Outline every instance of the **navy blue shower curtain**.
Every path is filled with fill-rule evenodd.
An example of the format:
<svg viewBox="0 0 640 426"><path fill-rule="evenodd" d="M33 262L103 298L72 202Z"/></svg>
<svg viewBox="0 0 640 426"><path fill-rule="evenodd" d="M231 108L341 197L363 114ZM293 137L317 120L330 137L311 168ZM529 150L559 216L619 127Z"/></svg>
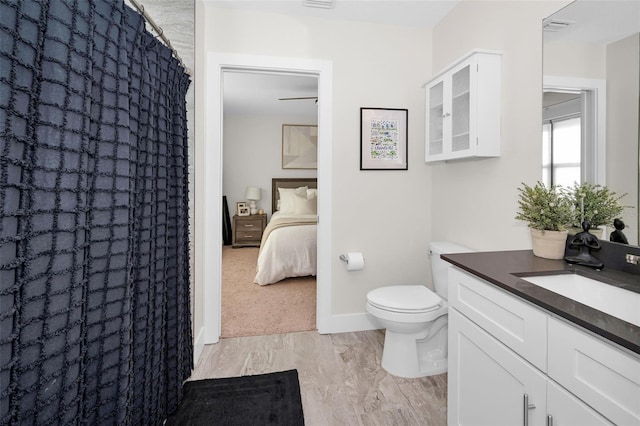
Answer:
<svg viewBox="0 0 640 426"><path fill-rule="evenodd" d="M159 424L179 405L183 383L192 369L192 344L189 300L187 135L185 97L190 80L170 51L144 29L144 19L119 0L0 0L0 424Z"/></svg>

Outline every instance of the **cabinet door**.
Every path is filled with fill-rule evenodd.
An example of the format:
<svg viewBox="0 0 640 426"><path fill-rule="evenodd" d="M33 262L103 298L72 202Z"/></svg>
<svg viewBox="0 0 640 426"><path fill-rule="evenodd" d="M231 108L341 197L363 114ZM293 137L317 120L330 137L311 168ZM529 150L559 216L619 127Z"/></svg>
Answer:
<svg viewBox="0 0 640 426"><path fill-rule="evenodd" d="M472 155L476 144L472 144L471 123L473 111L471 104L472 74L474 60L469 60L456 67L439 79L427 86L427 108L428 112L427 131L426 161L435 161L458 158Z"/></svg>
<svg viewBox="0 0 640 426"><path fill-rule="evenodd" d="M451 78L451 144L450 149L453 157L457 157L464 153L468 152L472 149L471 140L471 99L471 63L467 63L460 68L454 71Z"/></svg>
<svg viewBox="0 0 640 426"><path fill-rule="evenodd" d="M427 108L428 112L427 131L427 145L426 158L444 155L444 120L445 116L444 107L444 98L445 82L440 80L427 87Z"/></svg>
<svg viewBox="0 0 640 426"><path fill-rule="evenodd" d="M528 425L543 425L546 419L546 378L533 367L469 320L455 309L449 309L449 362L448 385L448 420L450 425L506 425L510 426L526 424L525 416L528 416Z"/></svg>
<svg viewBox="0 0 640 426"><path fill-rule="evenodd" d="M547 384L547 410L549 418L548 426L610 426L614 425L581 401L554 382L549 380Z"/></svg>
<svg viewBox="0 0 640 426"><path fill-rule="evenodd" d="M640 357L577 328L553 317L549 322L549 330L548 354L549 360L548 373L551 378L616 424L625 425L640 425Z"/></svg>

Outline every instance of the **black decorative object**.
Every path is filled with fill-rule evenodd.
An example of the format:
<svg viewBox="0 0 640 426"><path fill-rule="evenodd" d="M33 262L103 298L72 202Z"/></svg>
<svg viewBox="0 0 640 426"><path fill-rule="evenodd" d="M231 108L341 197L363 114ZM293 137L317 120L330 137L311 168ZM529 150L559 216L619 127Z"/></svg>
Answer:
<svg viewBox="0 0 640 426"><path fill-rule="evenodd" d="M304 419L297 370L285 371L259 375L192 381L185 382L183 394L184 398L177 412L167 420L166 426L253 425L284 425L291 426L304 425Z"/></svg>
<svg viewBox="0 0 640 426"><path fill-rule="evenodd" d="M0 283L0 424L159 425L180 403L183 381L189 376L193 361L190 315L187 128L185 95L191 81L168 48L145 30L145 20L120 0L0 0Z"/></svg>
<svg viewBox="0 0 640 426"><path fill-rule="evenodd" d="M223 224L222 228L223 236L223 245L232 245L232 228L228 206L227 197L223 195Z"/></svg>
<svg viewBox="0 0 640 426"><path fill-rule="evenodd" d="M565 256L563 259L569 263L592 267L599 269L604 266L602 262L590 254L591 250L601 250L601 245L597 237L588 232L590 228L590 223L585 220L582 224L583 231L577 234L569 240L569 248L578 249L579 253L576 255Z"/></svg>
<svg viewBox="0 0 640 426"><path fill-rule="evenodd" d="M613 242L625 244L629 244L626 235L622 232L625 228L624 222L620 219L614 219L613 223L616 231L611 232L610 237L610 241Z"/></svg>

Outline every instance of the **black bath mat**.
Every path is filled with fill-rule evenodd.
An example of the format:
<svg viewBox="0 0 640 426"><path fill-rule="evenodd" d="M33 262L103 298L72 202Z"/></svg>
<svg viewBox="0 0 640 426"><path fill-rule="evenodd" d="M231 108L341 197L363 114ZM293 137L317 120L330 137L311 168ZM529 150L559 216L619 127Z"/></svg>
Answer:
<svg viewBox="0 0 640 426"><path fill-rule="evenodd" d="M291 370L282 372L240 377L189 381L183 385L183 400L177 412L167 419L166 426L190 425L304 425L304 421L297 370Z"/></svg>

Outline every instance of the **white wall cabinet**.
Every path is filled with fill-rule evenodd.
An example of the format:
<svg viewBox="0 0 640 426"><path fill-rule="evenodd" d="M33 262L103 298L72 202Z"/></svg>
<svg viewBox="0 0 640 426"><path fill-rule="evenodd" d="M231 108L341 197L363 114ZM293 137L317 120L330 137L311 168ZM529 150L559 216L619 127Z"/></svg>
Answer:
<svg viewBox="0 0 640 426"><path fill-rule="evenodd" d="M450 425L469 425L473 424L508 425L585 426L592 425L640 425L640 357L581 329L476 277L456 268L451 268L449 275L449 362L448 385L448 417ZM532 341L546 350L547 363L540 363L538 354Z"/></svg>
<svg viewBox="0 0 640 426"><path fill-rule="evenodd" d="M425 85L426 93L426 125L425 162L431 162L476 157L495 157L500 155L501 113L501 54L497 52L474 51L449 67Z"/></svg>

